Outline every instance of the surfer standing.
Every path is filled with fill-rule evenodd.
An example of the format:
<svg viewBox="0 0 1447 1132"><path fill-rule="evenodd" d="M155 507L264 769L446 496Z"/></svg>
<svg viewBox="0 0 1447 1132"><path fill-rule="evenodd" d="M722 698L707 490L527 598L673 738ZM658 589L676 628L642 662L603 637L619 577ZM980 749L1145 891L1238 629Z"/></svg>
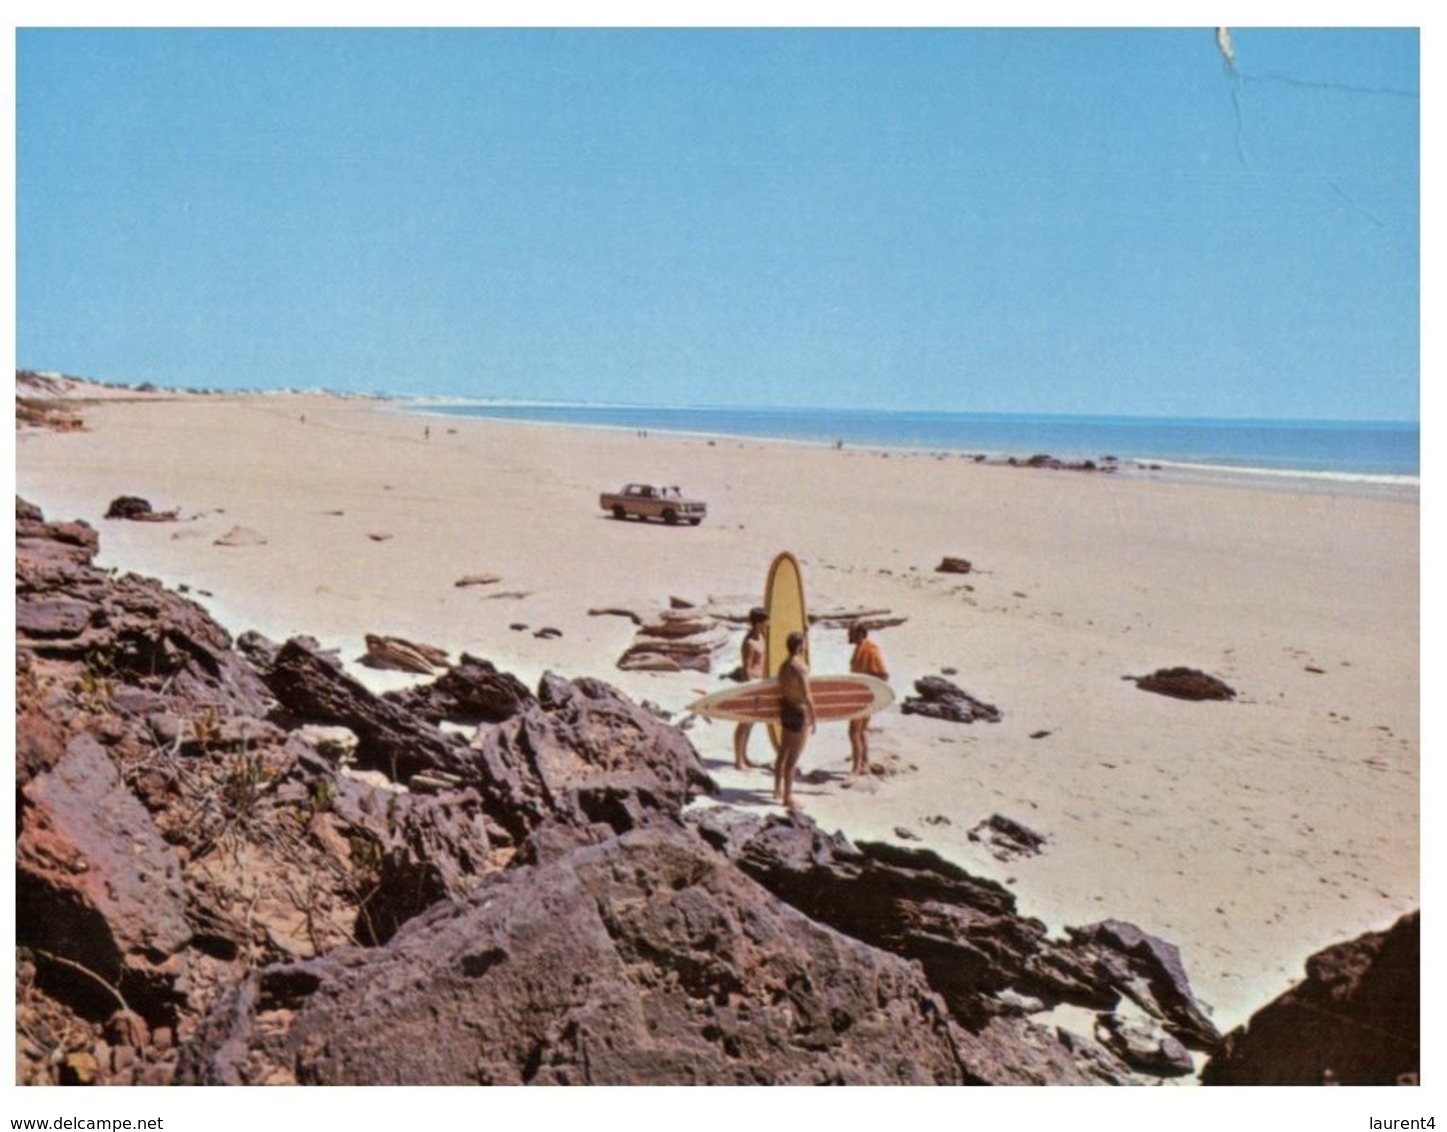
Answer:
<svg viewBox="0 0 1447 1132"><path fill-rule="evenodd" d="M794 774L809 735L817 726L815 707L809 684L809 671L803 655L805 633L796 630L790 633L786 642L788 656L777 675L781 694L780 710L781 746L775 766L774 796L788 809L794 809L792 789Z"/></svg>
<svg viewBox="0 0 1447 1132"><path fill-rule="evenodd" d="M862 624L857 622L849 628L848 641L855 646L850 662L850 672L888 680L888 672L877 644L869 638L869 630ZM851 775L869 774L867 727L870 721L868 716L850 720L848 730L851 747Z"/></svg>
<svg viewBox="0 0 1447 1132"><path fill-rule="evenodd" d="M745 681L761 680L765 674L765 637L768 620L766 610L756 606L749 614L749 629L743 640L741 648L741 662ZM750 763L747 758L747 746L752 727L752 723L742 722L737 725L734 735L735 768L740 771L759 765Z"/></svg>

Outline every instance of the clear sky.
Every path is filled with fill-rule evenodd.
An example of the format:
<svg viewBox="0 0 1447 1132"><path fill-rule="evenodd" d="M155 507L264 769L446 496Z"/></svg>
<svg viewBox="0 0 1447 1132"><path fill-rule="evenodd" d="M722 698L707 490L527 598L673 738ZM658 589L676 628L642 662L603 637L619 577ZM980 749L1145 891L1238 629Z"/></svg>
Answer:
<svg viewBox="0 0 1447 1132"><path fill-rule="evenodd" d="M453 31L21 30L17 32L17 364L109 380L203 387L312 387L397 393L703 404L802 404L980 411L1416 419L1419 383L1419 34L1409 30L1232 30L1233 71L1210 28L1150 30Z"/></svg>

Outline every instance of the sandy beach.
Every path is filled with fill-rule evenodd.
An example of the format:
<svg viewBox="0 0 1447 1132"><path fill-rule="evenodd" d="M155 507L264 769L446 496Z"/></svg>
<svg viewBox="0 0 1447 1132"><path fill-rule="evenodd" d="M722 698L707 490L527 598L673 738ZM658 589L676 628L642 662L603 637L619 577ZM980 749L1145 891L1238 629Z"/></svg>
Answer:
<svg viewBox="0 0 1447 1132"><path fill-rule="evenodd" d="M920 677L942 674L1003 713L1001 722L959 725L889 711L873 722L872 756L886 773L851 783L844 726L821 727L805 750L799 799L820 825L861 839L911 841L1012 888L1022 910L1058 930L1112 916L1177 944L1196 992L1225 1032L1299 978L1305 957L1419 907L1419 509L1415 494L1204 482L1125 472L1113 475L981 465L962 457L424 417L378 401L317 396L211 394L111 400L84 405L85 432L21 431L17 436L17 491L55 519L84 519L101 530L100 563L183 586L235 634L252 628L276 640L307 633L354 663L368 634L392 635L487 659L533 686L544 671L599 677L672 713L718 687L737 660L739 629L707 672L620 672L636 626L608 609L664 610L671 601L757 603L769 561L783 549L800 557L812 607L883 609L903 623L875 632L901 698ZM634 479L681 485L710 504L699 528L611 521L596 496ZM698 722L688 733L733 805L771 808L767 773L732 770L731 724ZM1126 678L1177 665L1201 669L1237 689L1235 702L1188 703L1142 692ZM968 836L972 826L998 813L1047 837L1042 854L1001 863ZM176 523L105 521L107 503L124 493L180 513ZM845 671L849 650L842 630L816 627L811 645L816 672ZM417 677L348 665L375 690L416 682ZM944 556L969 559L971 574L937 573ZM484 573L498 581L458 587L459 579ZM238 527L243 545L216 545Z"/></svg>

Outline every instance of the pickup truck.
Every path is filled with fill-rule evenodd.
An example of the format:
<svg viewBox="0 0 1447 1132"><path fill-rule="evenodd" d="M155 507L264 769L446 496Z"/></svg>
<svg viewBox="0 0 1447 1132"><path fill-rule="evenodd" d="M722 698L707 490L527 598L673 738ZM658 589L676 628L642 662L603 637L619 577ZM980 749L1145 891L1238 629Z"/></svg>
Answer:
<svg viewBox="0 0 1447 1132"><path fill-rule="evenodd" d="M642 520L659 517L671 526L681 521L697 526L707 514L707 505L703 501L685 498L677 486L657 486L650 484L630 483L617 493L605 493L600 496L600 507L615 519L621 520L630 516Z"/></svg>

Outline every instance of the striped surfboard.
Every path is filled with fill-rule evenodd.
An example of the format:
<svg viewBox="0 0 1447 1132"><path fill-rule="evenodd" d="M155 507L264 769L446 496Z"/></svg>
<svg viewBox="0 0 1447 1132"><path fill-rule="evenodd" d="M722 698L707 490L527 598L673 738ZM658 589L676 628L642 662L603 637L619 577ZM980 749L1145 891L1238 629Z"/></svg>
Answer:
<svg viewBox="0 0 1447 1132"><path fill-rule="evenodd" d="M895 701L894 693L888 684L874 677L849 674L845 675L809 676L809 686L820 722L841 721L870 716L886 709ZM691 704L688 711L706 718L756 723L778 723L781 694L777 678L767 678L713 693Z"/></svg>

